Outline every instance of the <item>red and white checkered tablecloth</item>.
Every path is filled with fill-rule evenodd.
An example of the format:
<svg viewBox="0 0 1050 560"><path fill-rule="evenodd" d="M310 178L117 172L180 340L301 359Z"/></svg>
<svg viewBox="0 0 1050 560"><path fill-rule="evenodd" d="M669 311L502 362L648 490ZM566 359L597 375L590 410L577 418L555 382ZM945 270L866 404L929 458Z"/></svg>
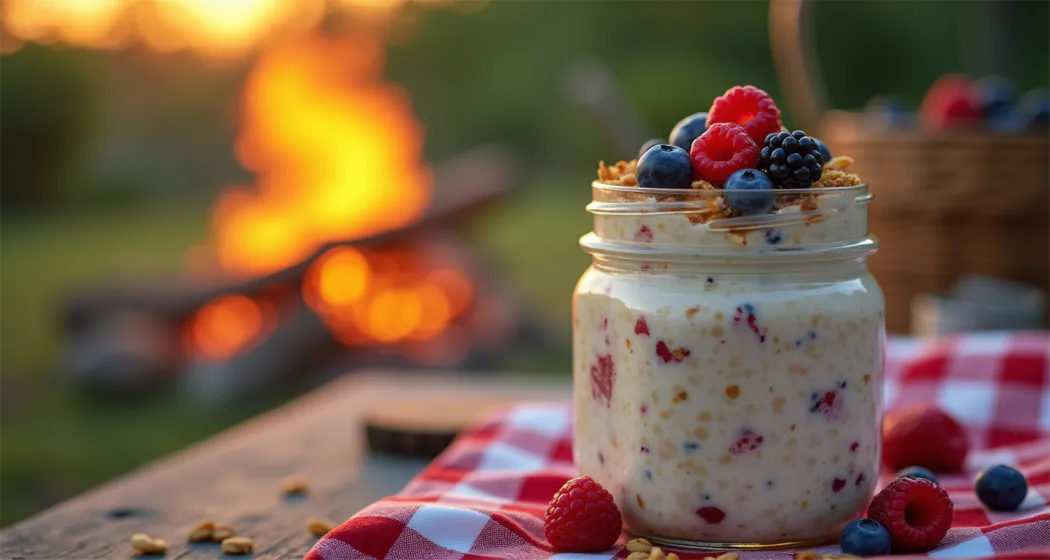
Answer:
<svg viewBox="0 0 1050 560"><path fill-rule="evenodd" d="M929 558L1050 558L1050 333L980 333L930 340L890 339L887 352L886 401L888 408L916 402L936 402L963 423L972 435L975 451L970 454L967 474L939 478L956 506L952 529ZM466 431L400 493L365 508L316 543L306 560L445 560L490 559L551 560L602 560L627 557L622 547L597 554L555 554L544 538L542 515L552 495L568 479L577 475L571 453L571 410L566 402L512 406ZM1027 475L1031 489L1019 512L990 512L979 503L972 489L972 473L997 462L1017 466ZM793 551L742 552L741 560L790 559ZM677 551L683 559L716 556L720 553L685 553ZM821 553L839 553L837 545L815 549Z"/></svg>

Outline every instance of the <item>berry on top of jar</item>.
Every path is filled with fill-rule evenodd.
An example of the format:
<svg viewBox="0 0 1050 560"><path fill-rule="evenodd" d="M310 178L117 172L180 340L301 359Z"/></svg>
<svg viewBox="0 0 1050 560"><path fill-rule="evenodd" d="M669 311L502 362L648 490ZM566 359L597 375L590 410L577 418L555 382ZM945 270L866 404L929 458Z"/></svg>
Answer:
<svg viewBox="0 0 1050 560"><path fill-rule="evenodd" d="M598 179L601 184L644 188L720 190L727 191L723 201L728 212L741 217L777 211L768 201L773 199L772 193L780 189L815 189L861 185L861 178L848 170L854 160L844 156L835 157L823 142L801 130L790 131L783 128L780 112L771 96L756 86L735 86L714 100L708 111L691 114L677 123L666 142L661 139L648 140L641 148L638 159L606 165L604 161L599 164ZM753 191L732 195L728 191ZM769 191L765 195L755 191Z"/></svg>

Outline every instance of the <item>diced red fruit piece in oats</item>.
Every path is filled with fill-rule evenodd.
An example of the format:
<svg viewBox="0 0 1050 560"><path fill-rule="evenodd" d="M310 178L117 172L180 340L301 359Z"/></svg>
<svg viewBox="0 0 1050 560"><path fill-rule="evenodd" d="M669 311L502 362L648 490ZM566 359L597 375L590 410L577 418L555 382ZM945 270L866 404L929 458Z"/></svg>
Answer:
<svg viewBox="0 0 1050 560"><path fill-rule="evenodd" d="M649 329L645 317L639 317L636 322L634 329L634 333L640 335L650 335Z"/></svg>
<svg viewBox="0 0 1050 560"><path fill-rule="evenodd" d="M859 446L859 442L855 441L850 445L850 448L849 448L851 452L855 452L858 450Z"/></svg>
<svg viewBox="0 0 1050 560"><path fill-rule="evenodd" d="M694 141L691 152L691 159L694 171L694 176L707 181L717 186L722 186L728 177L740 169L753 168L757 165L760 151L758 146L748 135L744 128L735 124L721 123L712 126L702 135Z"/></svg>
<svg viewBox="0 0 1050 560"><path fill-rule="evenodd" d="M810 409L810 413L819 413L829 419L837 419L841 413L842 405L842 400L836 390L830 390L820 394L815 393L812 399L812 403Z"/></svg>
<svg viewBox="0 0 1050 560"><path fill-rule="evenodd" d="M710 524L717 524L722 522L727 515L719 508L712 506L705 506L696 510L696 514L702 518L706 522Z"/></svg>
<svg viewBox="0 0 1050 560"><path fill-rule="evenodd" d="M749 452L758 448L763 442L765 438L749 429L745 429L735 443L729 448L729 452L735 455Z"/></svg>
<svg viewBox="0 0 1050 560"><path fill-rule="evenodd" d="M863 473L858 474L858 475L855 480L855 484L856 486L860 486L864 480L865 478L865 474Z"/></svg>
<svg viewBox="0 0 1050 560"><path fill-rule="evenodd" d="M757 318L754 307L750 304L746 304L736 308L736 313L733 320L735 325L744 321L752 332L759 338L759 342L764 342L766 335L765 329L758 324Z"/></svg>
<svg viewBox="0 0 1050 560"><path fill-rule="evenodd" d="M832 484L832 488L833 492L838 493L846 484L846 480L841 478L834 478Z"/></svg>
<svg viewBox="0 0 1050 560"><path fill-rule="evenodd" d="M615 376L615 370L611 355L597 356L597 362L591 365L590 372L591 389L593 398L604 401L607 405L611 399L611 395Z"/></svg>
<svg viewBox="0 0 1050 560"><path fill-rule="evenodd" d="M658 341L656 348L656 353L663 363L676 362L680 362L690 355L690 351L685 348L679 348L671 350L664 341Z"/></svg>
<svg viewBox="0 0 1050 560"><path fill-rule="evenodd" d="M751 85L731 87L726 93L715 99L708 113L707 123L709 128L717 123L732 123L742 126L746 131L749 137L758 145L762 145L767 135L781 130L782 126L780 116L780 112L772 98L764 91Z"/></svg>
<svg viewBox="0 0 1050 560"><path fill-rule="evenodd" d="M642 225L639 230L634 236L634 240L638 242L642 242L649 243L653 241L654 235L651 229L646 225Z"/></svg>

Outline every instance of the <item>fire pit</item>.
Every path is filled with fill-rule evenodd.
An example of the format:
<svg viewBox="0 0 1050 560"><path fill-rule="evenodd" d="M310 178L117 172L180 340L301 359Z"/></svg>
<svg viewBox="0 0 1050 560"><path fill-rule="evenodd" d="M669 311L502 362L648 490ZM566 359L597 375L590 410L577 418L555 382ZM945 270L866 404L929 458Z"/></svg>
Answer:
<svg viewBox="0 0 1050 560"><path fill-rule="evenodd" d="M262 52L245 81L235 152L242 166L255 174L254 185L223 188L214 207L212 235L208 245L189 249L187 277L163 285L112 287L78 293L67 303L65 369L87 387L107 392L144 390L176 379L205 396L230 395L267 387L284 377L301 376L335 360L347 365L484 366L524 328L535 342L550 340L490 277L494 275L451 229L510 189L519 174L512 154L497 147L482 148L446 162L432 172L422 156L423 131L401 89L382 80L382 34L359 33L335 37L318 33L277 44Z"/></svg>
<svg viewBox="0 0 1050 560"><path fill-rule="evenodd" d="M516 174L513 156L499 148L483 148L446 162L435 172L436 195L426 213L410 224L361 238L325 243L306 258L280 270L248 278L227 277L205 281L184 280L162 284L99 288L73 295L65 307L66 369L87 388L109 393L143 390L177 379L197 392L211 396L227 396L260 390L288 376L302 376L334 362L342 367L372 365L484 367L493 363L511 343L549 350L562 346L494 280L496 273L474 254L455 232L455 227L508 191Z"/></svg>

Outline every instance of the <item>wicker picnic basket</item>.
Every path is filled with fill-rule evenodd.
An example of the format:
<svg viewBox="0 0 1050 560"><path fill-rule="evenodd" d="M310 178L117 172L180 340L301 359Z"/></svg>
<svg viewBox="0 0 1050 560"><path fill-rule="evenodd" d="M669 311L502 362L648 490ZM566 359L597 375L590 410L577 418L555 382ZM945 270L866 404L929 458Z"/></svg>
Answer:
<svg viewBox="0 0 1050 560"><path fill-rule="evenodd" d="M802 0L771 1L770 28L778 72L789 103L800 124L822 137L835 154L853 156L857 173L868 183L876 198L869 210L869 228L882 244L879 252L868 264L886 294L887 326L890 333L910 333L912 299L921 294L947 292L961 275L978 274L1025 282L1050 292L1050 138L1046 135L1007 135L978 131L958 132L881 129L867 121L863 115L824 109L824 91L817 70L807 63L814 59L808 43L809 3Z"/></svg>

